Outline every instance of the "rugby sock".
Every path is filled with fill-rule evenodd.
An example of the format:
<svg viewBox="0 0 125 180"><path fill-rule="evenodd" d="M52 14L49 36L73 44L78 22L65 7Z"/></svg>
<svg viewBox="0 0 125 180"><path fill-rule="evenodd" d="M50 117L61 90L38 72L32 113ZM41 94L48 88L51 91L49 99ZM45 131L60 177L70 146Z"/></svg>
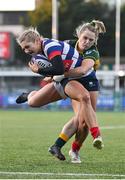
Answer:
<svg viewBox="0 0 125 180"><path fill-rule="evenodd" d="M72 149L75 153L75 151L79 151L82 145L81 145L75 141L72 143Z"/></svg>
<svg viewBox="0 0 125 180"><path fill-rule="evenodd" d="M92 135L94 139L99 136L100 136L100 132L99 127L92 127L94 128L90 128L91 135Z"/></svg>
<svg viewBox="0 0 125 180"><path fill-rule="evenodd" d="M55 144L59 147L62 148L64 145L68 140L69 139L68 136L62 133L58 136L60 137L56 140Z"/></svg>

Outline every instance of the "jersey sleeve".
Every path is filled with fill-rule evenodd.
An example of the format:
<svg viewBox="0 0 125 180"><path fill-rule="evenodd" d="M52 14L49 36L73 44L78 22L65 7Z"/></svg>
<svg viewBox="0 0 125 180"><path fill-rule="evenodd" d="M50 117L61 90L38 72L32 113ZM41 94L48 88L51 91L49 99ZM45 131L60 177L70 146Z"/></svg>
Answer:
<svg viewBox="0 0 125 180"><path fill-rule="evenodd" d="M98 50L94 49L89 49L91 50L87 50L84 54L84 60L91 59L93 59L95 63L94 64L94 69L97 70L99 68L100 64L100 56Z"/></svg>
<svg viewBox="0 0 125 180"><path fill-rule="evenodd" d="M61 43L60 45L58 41L54 41L54 40L49 39L47 40L43 43L43 50L45 54L48 59L49 60L50 60L56 56L63 54L62 53L62 48Z"/></svg>

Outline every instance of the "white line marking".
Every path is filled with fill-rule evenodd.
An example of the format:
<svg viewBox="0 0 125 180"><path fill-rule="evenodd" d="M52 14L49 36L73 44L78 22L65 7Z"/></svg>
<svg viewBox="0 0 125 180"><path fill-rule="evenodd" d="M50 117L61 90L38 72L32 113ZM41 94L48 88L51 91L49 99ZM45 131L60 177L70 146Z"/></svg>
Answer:
<svg viewBox="0 0 125 180"><path fill-rule="evenodd" d="M52 176L50 175L55 176L99 176L114 177L125 177L125 174L91 174L77 173L78 174L74 173L44 173L40 172L42 173L38 172L37 173L29 172L0 172L1 175L45 175Z"/></svg>
<svg viewBox="0 0 125 180"><path fill-rule="evenodd" d="M125 127L125 125L120 125L118 126L106 126L100 128L102 129L124 129Z"/></svg>

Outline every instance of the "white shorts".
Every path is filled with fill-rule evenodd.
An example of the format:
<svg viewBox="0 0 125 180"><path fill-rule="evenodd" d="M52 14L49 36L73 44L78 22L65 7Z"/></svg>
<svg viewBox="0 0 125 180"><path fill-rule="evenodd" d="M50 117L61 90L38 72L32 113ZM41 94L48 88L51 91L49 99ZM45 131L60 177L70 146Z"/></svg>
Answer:
<svg viewBox="0 0 125 180"><path fill-rule="evenodd" d="M54 86L57 91L63 99L66 99L67 97L64 91L63 87L60 82L54 82Z"/></svg>

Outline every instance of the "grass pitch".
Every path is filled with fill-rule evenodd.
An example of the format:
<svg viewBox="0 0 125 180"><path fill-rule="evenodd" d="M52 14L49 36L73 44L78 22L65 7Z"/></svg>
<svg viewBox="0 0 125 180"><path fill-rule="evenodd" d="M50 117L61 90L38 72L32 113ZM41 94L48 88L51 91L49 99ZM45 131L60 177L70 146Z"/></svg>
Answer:
<svg viewBox="0 0 125 180"><path fill-rule="evenodd" d="M90 134L83 146L80 152L82 163L80 164L71 164L68 152L70 148L71 140L64 146L62 150L66 157L66 161L62 162L58 160L49 154L48 151L49 146L53 144L66 121L72 117L73 113L71 112L28 111L0 111L0 178L3 179L11 178L12 179L37 179L35 178L44 179L100 179L125 179L125 113L118 113L114 112L104 113L101 112L97 113L99 123L102 129L102 134L105 146L104 150L98 151L92 147L92 139Z"/></svg>

